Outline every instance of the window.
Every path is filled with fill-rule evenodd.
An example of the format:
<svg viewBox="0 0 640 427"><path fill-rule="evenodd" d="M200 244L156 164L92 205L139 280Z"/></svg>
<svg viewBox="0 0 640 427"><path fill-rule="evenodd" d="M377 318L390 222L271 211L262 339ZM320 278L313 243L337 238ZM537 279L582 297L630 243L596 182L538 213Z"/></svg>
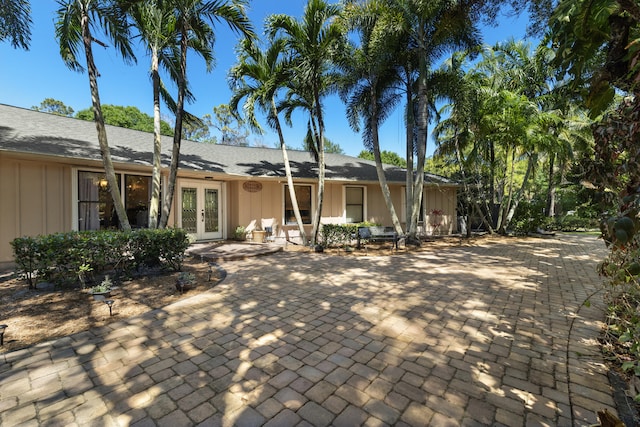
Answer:
<svg viewBox="0 0 640 427"><path fill-rule="evenodd" d="M130 225L134 228L144 228L148 227L149 206L151 197L151 177L147 176L131 175L125 175L125 207Z"/></svg>
<svg viewBox="0 0 640 427"><path fill-rule="evenodd" d="M406 189L403 185L401 195L401 221L405 221L406 217ZM424 206L427 193L423 192L422 200L421 201L421 205L418 214L418 222L421 223L424 221L424 215L425 211Z"/></svg>
<svg viewBox="0 0 640 427"><path fill-rule="evenodd" d="M82 231L87 230L97 230L118 227L118 222L105 174L98 172L88 172L80 171L78 174L78 230ZM120 175L116 173L116 178L120 183Z"/></svg>
<svg viewBox="0 0 640 427"><path fill-rule="evenodd" d="M304 224L311 224L312 202L311 194L312 194L311 185L294 185L294 188L299 209ZM288 186L285 184L284 189L285 193L284 197L285 203L285 209L284 216L285 224L289 225L296 224L296 220L290 195Z"/></svg>
<svg viewBox="0 0 640 427"><path fill-rule="evenodd" d="M78 230L99 230L119 227L119 222L112 199L105 174L100 172L78 171ZM124 175L124 205L130 225L135 228L148 227L148 213L151 195L151 180L150 176ZM122 188L122 174L115 174L120 188Z"/></svg>
<svg viewBox="0 0 640 427"><path fill-rule="evenodd" d="M348 223L359 223L364 221L364 187L345 187L345 221Z"/></svg>

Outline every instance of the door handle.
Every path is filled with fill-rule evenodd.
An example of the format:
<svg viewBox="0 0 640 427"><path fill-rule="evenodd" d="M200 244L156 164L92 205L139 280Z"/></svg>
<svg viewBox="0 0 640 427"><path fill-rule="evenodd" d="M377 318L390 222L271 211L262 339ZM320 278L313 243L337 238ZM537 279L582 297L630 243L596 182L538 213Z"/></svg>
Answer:
<svg viewBox="0 0 640 427"><path fill-rule="evenodd" d="M201 211L201 221L204 222L205 220L205 212L203 208Z"/></svg>

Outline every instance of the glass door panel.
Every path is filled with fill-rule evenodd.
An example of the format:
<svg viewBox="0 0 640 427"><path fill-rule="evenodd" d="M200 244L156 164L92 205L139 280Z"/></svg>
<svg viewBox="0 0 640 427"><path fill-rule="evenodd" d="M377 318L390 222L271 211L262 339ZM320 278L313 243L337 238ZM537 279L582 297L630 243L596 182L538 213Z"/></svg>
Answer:
<svg viewBox="0 0 640 427"><path fill-rule="evenodd" d="M219 222L218 199L218 189L205 188L205 205L204 209L205 229L205 233L215 232L219 232Z"/></svg>
<svg viewBox="0 0 640 427"><path fill-rule="evenodd" d="M181 227L188 233L194 234L197 233L197 189L195 188L182 187L182 222Z"/></svg>

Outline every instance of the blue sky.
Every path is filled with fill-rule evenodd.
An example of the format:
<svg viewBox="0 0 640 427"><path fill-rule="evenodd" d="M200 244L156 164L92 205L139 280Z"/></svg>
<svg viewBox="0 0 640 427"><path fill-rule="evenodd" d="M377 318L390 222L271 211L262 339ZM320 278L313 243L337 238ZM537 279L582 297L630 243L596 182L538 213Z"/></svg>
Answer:
<svg viewBox="0 0 640 427"><path fill-rule="evenodd" d="M27 108L38 105L46 98L58 99L76 111L87 108L91 105L88 79L86 75L69 70L62 61L54 34L55 13L58 6L56 0L31 0L33 25L30 51L13 49L9 43L0 43L0 59L3 65L0 69L0 103ZM149 60L142 49L137 50L137 65L126 65L113 49L104 49L94 44L95 60L100 73L99 86L102 104L132 105L151 115L152 111L151 83L148 76ZM213 114L212 109L219 104L228 103L231 95L227 82L227 72L235 61L234 49L238 37L229 30L226 24L218 23L216 27L217 40L215 48L216 66L212 72L207 73L203 64L198 58L189 58L188 74L192 90L197 100L186 107L190 112L198 116ZM360 135L353 132L346 121L344 104L334 97L326 100L327 137L342 147L346 154L357 156L363 148ZM248 12L257 32L261 35L265 17L275 12L300 17L307 0L253 0ZM381 129L381 145L383 150L393 151L404 157L404 135L401 106L396 113L391 116ZM491 44L511 38L520 39L524 37L526 22L524 18L501 17L498 28L487 28L483 29L484 43ZM306 129L306 118L302 115L294 117L293 128L285 128L285 139L288 147L300 149ZM270 132L262 136L250 136L250 141L257 141L268 146L276 146L277 136ZM435 144L430 139L427 152L432 153Z"/></svg>

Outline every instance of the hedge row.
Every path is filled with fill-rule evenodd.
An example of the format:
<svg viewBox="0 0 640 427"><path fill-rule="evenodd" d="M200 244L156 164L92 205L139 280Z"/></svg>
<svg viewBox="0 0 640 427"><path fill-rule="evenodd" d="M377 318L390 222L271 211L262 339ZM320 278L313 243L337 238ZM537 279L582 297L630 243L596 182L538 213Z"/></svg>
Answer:
<svg viewBox="0 0 640 427"><path fill-rule="evenodd" d="M126 273L146 267L160 267L177 271L181 269L186 250L189 245L187 234L182 229L139 229L130 232L112 231L93 231L58 233L34 237L22 237L14 239L11 243L18 272L29 284L29 288L33 288L36 281L45 281L64 286L73 285L79 282L83 285L93 281L93 277L112 270L117 274Z"/></svg>
<svg viewBox="0 0 640 427"><path fill-rule="evenodd" d="M367 226L373 226L378 224L370 222L361 222L363 223L351 224L323 224L320 232L321 242L324 247L333 247L346 245L350 244L352 240L356 238L358 227Z"/></svg>

